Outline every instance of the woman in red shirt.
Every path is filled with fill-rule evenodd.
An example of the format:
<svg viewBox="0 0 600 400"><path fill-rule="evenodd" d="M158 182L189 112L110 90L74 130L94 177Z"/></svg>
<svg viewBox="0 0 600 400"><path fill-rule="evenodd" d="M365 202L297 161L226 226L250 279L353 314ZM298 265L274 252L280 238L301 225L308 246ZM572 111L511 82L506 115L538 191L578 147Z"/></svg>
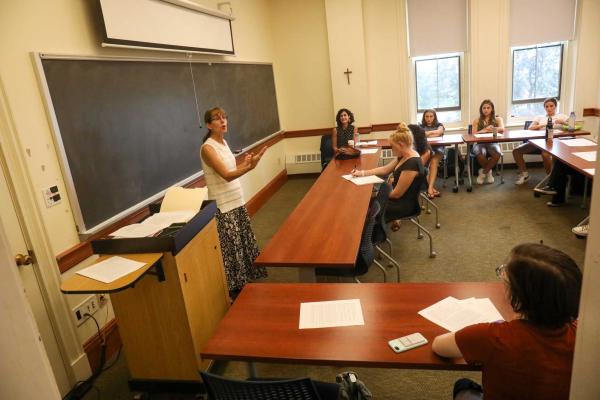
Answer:
<svg viewBox="0 0 600 400"><path fill-rule="evenodd" d="M483 392L486 400L503 399L538 399L551 400L568 399L569 393L582 275L576 263L565 253L541 244L528 243L516 246L511 252L509 261L496 269L496 274L506 282L507 296L514 310L522 317L511 321L477 324L436 337L432 346L434 352L443 357L464 358L468 363L482 365ZM455 399L481 398L481 386L462 379L455 386Z"/></svg>

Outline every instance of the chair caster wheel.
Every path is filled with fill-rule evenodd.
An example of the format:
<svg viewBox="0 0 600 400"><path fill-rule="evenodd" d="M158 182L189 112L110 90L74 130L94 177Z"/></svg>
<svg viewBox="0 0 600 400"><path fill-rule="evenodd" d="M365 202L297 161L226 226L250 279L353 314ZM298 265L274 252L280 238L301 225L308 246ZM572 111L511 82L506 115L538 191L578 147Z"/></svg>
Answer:
<svg viewBox="0 0 600 400"><path fill-rule="evenodd" d="M431 214L431 209L427 209L429 210L426 210L426 214Z"/></svg>
<svg viewBox="0 0 600 400"><path fill-rule="evenodd" d="M436 252L431 252L430 254L430 258L436 258L437 254Z"/></svg>
<svg viewBox="0 0 600 400"><path fill-rule="evenodd" d="M437 223L436 226L437 229L440 229L441 228L441 224L439 223Z"/></svg>
<svg viewBox="0 0 600 400"><path fill-rule="evenodd" d="M537 198L541 197L541 194L537 192L533 192L534 197Z"/></svg>
<svg viewBox="0 0 600 400"><path fill-rule="evenodd" d="M419 239L423 239L424 236L421 234L416 237Z"/></svg>
<svg viewBox="0 0 600 400"><path fill-rule="evenodd" d="M467 190L467 192L470 192L468 193L472 192L472 187L468 187Z"/></svg>
<svg viewBox="0 0 600 400"><path fill-rule="evenodd" d="M452 191L455 193L457 193L459 189L457 188L459 187L453 187Z"/></svg>

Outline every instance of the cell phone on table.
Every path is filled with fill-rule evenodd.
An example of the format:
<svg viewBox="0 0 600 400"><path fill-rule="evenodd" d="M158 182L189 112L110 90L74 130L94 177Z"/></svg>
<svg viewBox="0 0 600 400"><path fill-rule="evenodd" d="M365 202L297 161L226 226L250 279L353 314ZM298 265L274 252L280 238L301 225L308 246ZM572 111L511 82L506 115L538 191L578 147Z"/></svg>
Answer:
<svg viewBox="0 0 600 400"><path fill-rule="evenodd" d="M389 341L388 343L390 347L394 352L399 353L421 346L428 343L427 339L423 335L419 333L415 333L395 339Z"/></svg>

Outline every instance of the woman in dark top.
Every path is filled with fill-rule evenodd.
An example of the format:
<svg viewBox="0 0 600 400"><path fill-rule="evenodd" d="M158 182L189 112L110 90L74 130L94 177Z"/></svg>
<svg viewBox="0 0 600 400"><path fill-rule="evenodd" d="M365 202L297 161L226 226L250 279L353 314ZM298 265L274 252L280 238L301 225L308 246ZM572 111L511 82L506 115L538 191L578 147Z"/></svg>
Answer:
<svg viewBox="0 0 600 400"><path fill-rule="evenodd" d="M418 199L420 188L424 181L424 168L419 154L413 147L414 138L411 132L405 123L401 122L396 131L390 135L389 140L393 153L398 157L384 166L368 170L353 170L352 175L357 176L379 175L384 176L391 174L388 180L392 185L392 188L386 208L386 213L385 218L386 222L392 221L391 230L397 230L400 225L399 219L413 215L419 211L419 206Z"/></svg>
<svg viewBox="0 0 600 400"><path fill-rule="evenodd" d="M354 120L354 116L352 112L345 108L341 108L336 115L336 127L332 131L332 145L334 153L345 153L345 149L348 145L348 140L353 140L355 133L358 133L358 129L353 125Z"/></svg>

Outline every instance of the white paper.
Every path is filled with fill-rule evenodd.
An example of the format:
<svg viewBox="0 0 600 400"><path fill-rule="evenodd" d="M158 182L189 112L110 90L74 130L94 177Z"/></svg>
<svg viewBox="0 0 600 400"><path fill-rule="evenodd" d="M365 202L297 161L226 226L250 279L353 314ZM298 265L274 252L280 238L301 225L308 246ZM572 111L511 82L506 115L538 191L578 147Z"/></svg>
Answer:
<svg viewBox="0 0 600 400"><path fill-rule="evenodd" d="M438 136L440 137L431 137L427 138L427 141L430 142L436 142L441 141L443 140L443 136Z"/></svg>
<svg viewBox="0 0 600 400"><path fill-rule="evenodd" d="M118 279L143 267L145 263L132 260L117 256L113 256L103 261L81 270L76 273L78 274L105 283L110 283Z"/></svg>
<svg viewBox="0 0 600 400"><path fill-rule="evenodd" d="M171 211L192 210L199 211L203 201L207 199L208 195L208 191L206 187L200 188L184 188L175 186L168 189L161 204L160 212Z"/></svg>
<svg viewBox="0 0 600 400"><path fill-rule="evenodd" d="M374 154L380 149L376 148L370 148L368 149L362 149L360 150L361 154Z"/></svg>
<svg viewBox="0 0 600 400"><path fill-rule="evenodd" d="M370 141L362 141L357 145L360 146L373 146L377 145L377 140L372 140Z"/></svg>
<svg viewBox="0 0 600 400"><path fill-rule="evenodd" d="M589 169L585 169L583 170L593 176L595 176L595 168L587 168Z"/></svg>
<svg viewBox="0 0 600 400"><path fill-rule="evenodd" d="M165 225L165 227L169 226L174 223L185 223L189 221L197 212L197 210L188 210L186 211L178 211L162 212L156 213L150 216L143 221L143 224Z"/></svg>
<svg viewBox="0 0 600 400"><path fill-rule="evenodd" d="M418 312L418 314L438 325L452 332L455 332L467 326L479 323L488 322L493 322L504 319L493 304L488 298L480 299L472 299L459 300L452 297L448 297Z"/></svg>
<svg viewBox="0 0 600 400"><path fill-rule="evenodd" d="M473 135L477 138L493 138L493 133L477 133ZM497 137L501 137L504 135L498 132Z"/></svg>
<svg viewBox="0 0 600 400"><path fill-rule="evenodd" d="M165 227L148 224L137 223L122 227L119 229L111 233L110 236L117 238L134 238L151 236L155 234Z"/></svg>
<svg viewBox="0 0 600 400"><path fill-rule="evenodd" d="M301 303L300 308L299 325L299 329L309 329L318 328L347 326L364 325L363 315L360 300L358 299L316 302Z"/></svg>
<svg viewBox="0 0 600 400"><path fill-rule="evenodd" d="M111 233L109 236L123 238L134 238L151 236L175 223L184 223L189 221L198 211L187 210L189 211L177 211L156 213L147 218L141 223L133 224L125 226Z"/></svg>
<svg viewBox="0 0 600 400"><path fill-rule="evenodd" d="M443 135L445 136L447 140L452 141L458 141L462 143L462 135L460 134L449 134L447 135Z"/></svg>
<svg viewBox="0 0 600 400"><path fill-rule="evenodd" d="M366 176L362 177L355 177L350 174L346 175L342 175L343 178L359 186L363 185L379 183L383 182L383 179L382 179L375 175Z"/></svg>
<svg viewBox="0 0 600 400"><path fill-rule="evenodd" d="M572 147L594 146L597 144L592 141L584 138L577 138L573 139L564 139L560 141L567 146Z"/></svg>
<svg viewBox="0 0 600 400"><path fill-rule="evenodd" d="M587 161L593 162L597 160L596 159L597 151L590 151L586 152L576 152L572 154Z"/></svg>

